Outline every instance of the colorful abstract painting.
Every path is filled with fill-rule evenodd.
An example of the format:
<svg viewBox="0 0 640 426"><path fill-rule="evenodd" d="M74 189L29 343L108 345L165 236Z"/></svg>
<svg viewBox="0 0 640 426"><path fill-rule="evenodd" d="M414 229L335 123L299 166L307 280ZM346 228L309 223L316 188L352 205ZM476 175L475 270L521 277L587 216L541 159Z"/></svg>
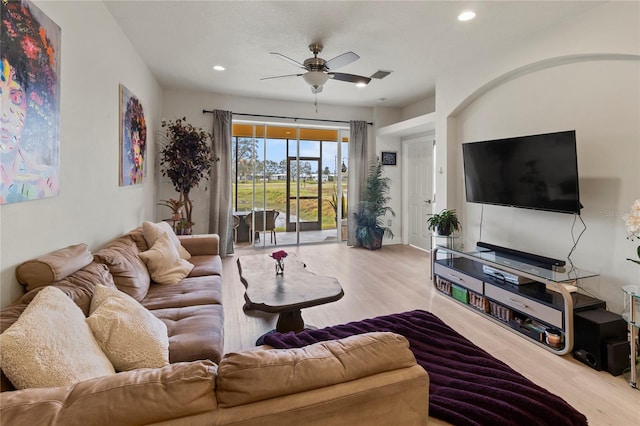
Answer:
<svg viewBox="0 0 640 426"><path fill-rule="evenodd" d="M0 34L0 110L2 119L0 123L0 205L57 196L59 192L60 152L59 119L60 115L60 47L61 29L29 0L16 1L2 0L0 14L1 23Z"/></svg>
<svg viewBox="0 0 640 426"><path fill-rule="evenodd" d="M146 123L142 106L139 100L124 86L120 84L120 186L128 186L142 183L144 176L144 162L146 150Z"/></svg>

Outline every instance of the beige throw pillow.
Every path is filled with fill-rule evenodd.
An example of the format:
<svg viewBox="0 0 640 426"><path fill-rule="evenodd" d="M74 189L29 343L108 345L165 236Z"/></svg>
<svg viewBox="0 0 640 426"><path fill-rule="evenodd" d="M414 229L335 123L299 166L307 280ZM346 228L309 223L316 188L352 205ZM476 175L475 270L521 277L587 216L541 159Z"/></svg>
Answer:
<svg viewBox="0 0 640 426"><path fill-rule="evenodd" d="M167 234L170 240L175 246L179 253L180 257L185 260L189 260L191 258L191 254L183 247L171 226L166 222L152 223L154 222L144 221L142 227L144 237L149 247L152 247L160 236L164 234Z"/></svg>
<svg viewBox="0 0 640 426"><path fill-rule="evenodd" d="M17 389L66 386L92 378L115 374L114 368L106 356L101 350L86 322L82 310L62 291L54 287L46 287L37 294L16 322L0 335L0 367Z"/></svg>
<svg viewBox="0 0 640 426"><path fill-rule="evenodd" d="M104 286L98 285L91 302L90 315L86 320L98 343L117 371L126 371L142 368L161 368L169 363L169 345L167 329L165 324L129 295L116 289L111 289Z"/></svg>
<svg viewBox="0 0 640 426"><path fill-rule="evenodd" d="M139 253L139 256L145 263L153 280L157 283L162 284L174 284L179 282L189 274L195 266L180 257L174 244L169 240L169 236L165 233L156 240L152 248L144 252Z"/></svg>

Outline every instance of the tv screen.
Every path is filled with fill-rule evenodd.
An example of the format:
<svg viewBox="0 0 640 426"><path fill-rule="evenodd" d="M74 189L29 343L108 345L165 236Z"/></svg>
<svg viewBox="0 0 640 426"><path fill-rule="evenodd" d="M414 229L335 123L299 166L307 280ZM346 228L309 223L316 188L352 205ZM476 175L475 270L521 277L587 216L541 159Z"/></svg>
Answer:
<svg viewBox="0 0 640 426"><path fill-rule="evenodd" d="M500 205L565 213L580 213L576 144L575 131L560 132L469 143L462 144L466 193L466 201L474 203Z"/></svg>

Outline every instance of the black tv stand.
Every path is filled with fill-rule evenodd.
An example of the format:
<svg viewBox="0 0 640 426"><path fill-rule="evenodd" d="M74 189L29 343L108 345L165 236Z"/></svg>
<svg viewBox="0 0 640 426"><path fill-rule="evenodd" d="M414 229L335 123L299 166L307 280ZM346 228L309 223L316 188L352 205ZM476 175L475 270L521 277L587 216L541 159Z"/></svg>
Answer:
<svg viewBox="0 0 640 426"><path fill-rule="evenodd" d="M540 267L522 259L514 260L499 252L483 249L470 252L466 252L453 248L438 246L433 248L431 255L431 278L437 290L473 310L559 356L570 353L573 347L573 320L574 308L584 309L585 304L575 291L577 280L593 277L597 274L574 267L566 271L562 271ZM529 278L531 282L519 285L499 279L485 272L485 266L520 277ZM560 341L549 339L547 333L555 335L560 332ZM438 254L445 254L444 259Z"/></svg>
<svg viewBox="0 0 640 426"><path fill-rule="evenodd" d="M483 242L477 242L477 247L486 249L500 253L502 256L520 260L524 259L533 264L539 267L542 267L546 269L552 269L555 267L560 267L565 266L566 262L562 260L542 256L531 253L524 252Z"/></svg>

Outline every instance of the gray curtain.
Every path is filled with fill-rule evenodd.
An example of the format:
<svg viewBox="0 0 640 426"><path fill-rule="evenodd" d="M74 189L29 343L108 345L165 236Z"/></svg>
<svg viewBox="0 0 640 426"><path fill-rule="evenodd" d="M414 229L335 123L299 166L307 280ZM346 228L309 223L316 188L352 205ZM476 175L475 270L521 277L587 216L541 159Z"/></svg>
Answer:
<svg viewBox="0 0 640 426"><path fill-rule="evenodd" d="M209 232L218 234L220 238L220 256L223 258L234 252L233 244L232 192L232 111L213 110L213 143L214 153L220 158L219 162L214 162L211 169L209 185L210 189L210 199Z"/></svg>
<svg viewBox="0 0 640 426"><path fill-rule="evenodd" d="M367 123L364 121L350 121L350 137L348 147L349 170L348 181L348 227L347 244L351 246L357 246L355 234L356 225L352 215L357 212L360 201L361 201L368 170L368 162Z"/></svg>

